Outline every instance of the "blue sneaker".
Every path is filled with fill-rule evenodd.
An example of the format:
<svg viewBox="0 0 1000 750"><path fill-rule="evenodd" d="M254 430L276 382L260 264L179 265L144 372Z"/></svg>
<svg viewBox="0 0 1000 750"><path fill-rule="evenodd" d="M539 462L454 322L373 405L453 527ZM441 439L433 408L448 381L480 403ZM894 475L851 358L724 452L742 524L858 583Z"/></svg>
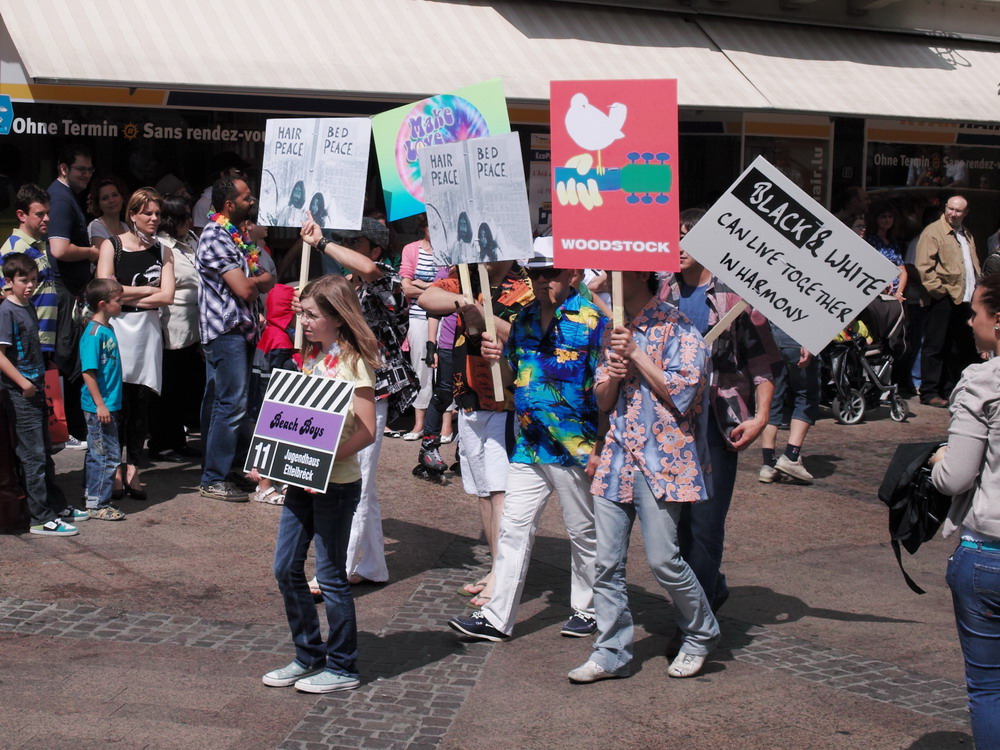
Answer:
<svg viewBox="0 0 1000 750"><path fill-rule="evenodd" d="M68 507L59 513L59 517L62 521L73 524L82 521L88 520L90 517L87 512L72 507Z"/></svg>
<svg viewBox="0 0 1000 750"><path fill-rule="evenodd" d="M593 616L584 613L576 612L568 619L561 629L560 634L566 637L586 637L595 633L597 628L596 621Z"/></svg>
<svg viewBox="0 0 1000 750"><path fill-rule="evenodd" d="M484 640L492 642L500 642L509 640L510 636L503 633L489 623L481 609L477 610L467 617L457 616L448 621L448 625L454 630L464 635L480 640Z"/></svg>
<svg viewBox="0 0 1000 750"><path fill-rule="evenodd" d="M316 675L324 671L324 667L320 667L309 669L303 668L295 660L285 667L273 670L263 675L262 680L265 685L276 687L287 687L293 685L300 679Z"/></svg>
<svg viewBox="0 0 1000 750"><path fill-rule="evenodd" d="M28 533L43 535L58 536L71 536L76 535L80 532L75 526L65 523L57 518L44 524L31 526Z"/></svg>
<svg viewBox="0 0 1000 750"><path fill-rule="evenodd" d="M313 676L304 677L294 683L296 690L311 693L326 693L359 688L360 682L359 678L339 674L325 668Z"/></svg>

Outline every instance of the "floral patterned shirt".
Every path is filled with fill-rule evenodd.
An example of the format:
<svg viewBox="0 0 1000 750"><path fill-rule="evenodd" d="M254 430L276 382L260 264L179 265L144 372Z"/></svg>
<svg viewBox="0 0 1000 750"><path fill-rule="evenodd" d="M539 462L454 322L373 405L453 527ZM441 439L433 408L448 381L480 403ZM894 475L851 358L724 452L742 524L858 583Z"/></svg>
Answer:
<svg viewBox="0 0 1000 750"><path fill-rule="evenodd" d="M703 474L702 457L709 463L705 437L710 351L693 325L677 308L653 297L629 325L636 343L663 372L664 381L676 411L665 406L634 369L622 382L617 402L609 415L611 425L592 486L593 495L615 502L632 503L636 471L646 478L656 499L671 502L696 502L707 498L706 478ZM599 384L608 380L606 347L599 365L595 382ZM607 341L611 332L610 325L604 334Z"/></svg>
<svg viewBox="0 0 1000 750"><path fill-rule="evenodd" d="M593 448L597 434L598 410L593 388L603 335L607 320L598 308L574 291L555 311L549 327L543 331L541 324L541 306L536 302L526 307L513 322L504 352L514 371L514 408L520 428L512 459L513 463L537 463L585 467Z"/></svg>

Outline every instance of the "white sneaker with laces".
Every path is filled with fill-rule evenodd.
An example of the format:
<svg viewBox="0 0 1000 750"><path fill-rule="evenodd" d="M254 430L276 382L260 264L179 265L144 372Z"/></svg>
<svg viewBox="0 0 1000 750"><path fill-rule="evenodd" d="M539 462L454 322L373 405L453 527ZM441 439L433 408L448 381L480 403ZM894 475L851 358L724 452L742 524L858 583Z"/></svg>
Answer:
<svg viewBox="0 0 1000 750"><path fill-rule="evenodd" d="M759 471L758 480L763 483L772 483L781 477L776 468L767 464L763 464Z"/></svg>
<svg viewBox="0 0 1000 750"><path fill-rule="evenodd" d="M620 673L608 672L595 662L590 659L582 665L570 671L567 676L571 682L578 683L590 683L606 679L628 677L628 672Z"/></svg>
<svg viewBox="0 0 1000 750"><path fill-rule="evenodd" d="M668 676L676 678L686 678L695 676L700 672L706 660L706 656L688 653L681 651L675 658L668 669Z"/></svg>
<svg viewBox="0 0 1000 750"><path fill-rule="evenodd" d="M801 481L811 483L814 478L804 467L801 457L793 461L783 454L778 459L776 463L775 468L779 471Z"/></svg>

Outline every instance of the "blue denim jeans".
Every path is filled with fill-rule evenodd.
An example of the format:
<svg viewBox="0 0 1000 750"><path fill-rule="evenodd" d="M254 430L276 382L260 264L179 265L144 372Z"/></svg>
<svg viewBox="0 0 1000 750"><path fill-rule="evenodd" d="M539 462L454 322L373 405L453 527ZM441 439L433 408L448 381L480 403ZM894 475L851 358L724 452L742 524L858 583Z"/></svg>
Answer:
<svg viewBox="0 0 1000 750"><path fill-rule="evenodd" d="M357 627L354 604L346 569L346 556L354 511L360 496L361 484L360 480L347 484L330 484L325 493L309 493L299 488L289 487L281 514L276 542L273 571L282 596L296 652L295 659L302 668L311 669L323 666L338 674L357 677ZM328 626L327 643L323 643L316 606L309 590L304 568L309 546L315 540L316 577L322 591Z"/></svg>
<svg viewBox="0 0 1000 750"><path fill-rule="evenodd" d="M593 498L597 541L596 578L594 588L595 613L598 632L590 659L609 672L626 673L633 656L634 625L628 604L626 568L630 535L635 519L639 519L649 566L655 578L668 594L677 612L677 624L684 634L681 651L704 656L712 651L720 636L719 626L703 590L694 574L679 552L677 529L682 504L656 500L643 476L636 475L633 503L618 503L599 497Z"/></svg>
<svg viewBox="0 0 1000 750"><path fill-rule="evenodd" d="M784 415L790 412L791 418L813 425L818 415L821 392L821 387L818 358L813 356L804 368L797 367L801 349L798 344L787 346L779 341L780 350L783 362L774 380L774 389L769 418L769 425L780 425L784 420Z"/></svg>
<svg viewBox="0 0 1000 750"><path fill-rule="evenodd" d="M203 439L203 469L200 484L204 486L223 481L232 469L238 446L241 425L246 412L251 358L253 349L249 342L239 333L225 333L204 345L206 372L205 396L202 405L201 424Z"/></svg>
<svg viewBox="0 0 1000 750"><path fill-rule="evenodd" d="M67 505L65 495L56 483L54 464L51 457L51 441L47 426L48 412L44 394L44 381L39 380L36 384L37 392L32 398L25 398L19 388L7 387L9 410L9 418L14 426L15 444L15 454L21 466L23 484L32 525L40 525L54 519Z"/></svg>
<svg viewBox="0 0 1000 750"><path fill-rule="evenodd" d="M709 476L709 498L703 502L682 504L678 534L681 555L690 566L703 588L711 604L728 592L726 578L720 571L723 554L725 534L725 524L735 485L739 452L729 450L713 416L709 418L708 429L708 444L712 470Z"/></svg>
<svg viewBox="0 0 1000 750"><path fill-rule="evenodd" d="M949 560L946 580L952 592L957 628L964 659L972 729L976 747L981 750L1000 747L1000 551L967 548L959 546Z"/></svg>
<svg viewBox="0 0 1000 750"><path fill-rule="evenodd" d="M118 419L121 412L112 412L110 422L106 424L101 423L96 413L84 412L87 429L87 450L85 460L85 500L87 509L96 509L110 504L115 474L121 464L121 451L118 432Z"/></svg>

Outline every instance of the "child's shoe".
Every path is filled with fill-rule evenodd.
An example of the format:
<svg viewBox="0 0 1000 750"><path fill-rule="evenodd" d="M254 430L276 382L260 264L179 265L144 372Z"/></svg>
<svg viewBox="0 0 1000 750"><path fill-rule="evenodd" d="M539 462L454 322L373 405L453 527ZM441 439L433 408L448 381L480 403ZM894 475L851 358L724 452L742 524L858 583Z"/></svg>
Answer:
<svg viewBox="0 0 1000 750"><path fill-rule="evenodd" d="M87 512L73 507L68 507L59 513L60 520L70 524L76 523L82 521L88 520L90 517Z"/></svg>
<svg viewBox="0 0 1000 750"><path fill-rule="evenodd" d="M77 535L80 531L74 526L57 519L55 519L42 524L29 527L29 533L42 535L59 536L70 536Z"/></svg>

